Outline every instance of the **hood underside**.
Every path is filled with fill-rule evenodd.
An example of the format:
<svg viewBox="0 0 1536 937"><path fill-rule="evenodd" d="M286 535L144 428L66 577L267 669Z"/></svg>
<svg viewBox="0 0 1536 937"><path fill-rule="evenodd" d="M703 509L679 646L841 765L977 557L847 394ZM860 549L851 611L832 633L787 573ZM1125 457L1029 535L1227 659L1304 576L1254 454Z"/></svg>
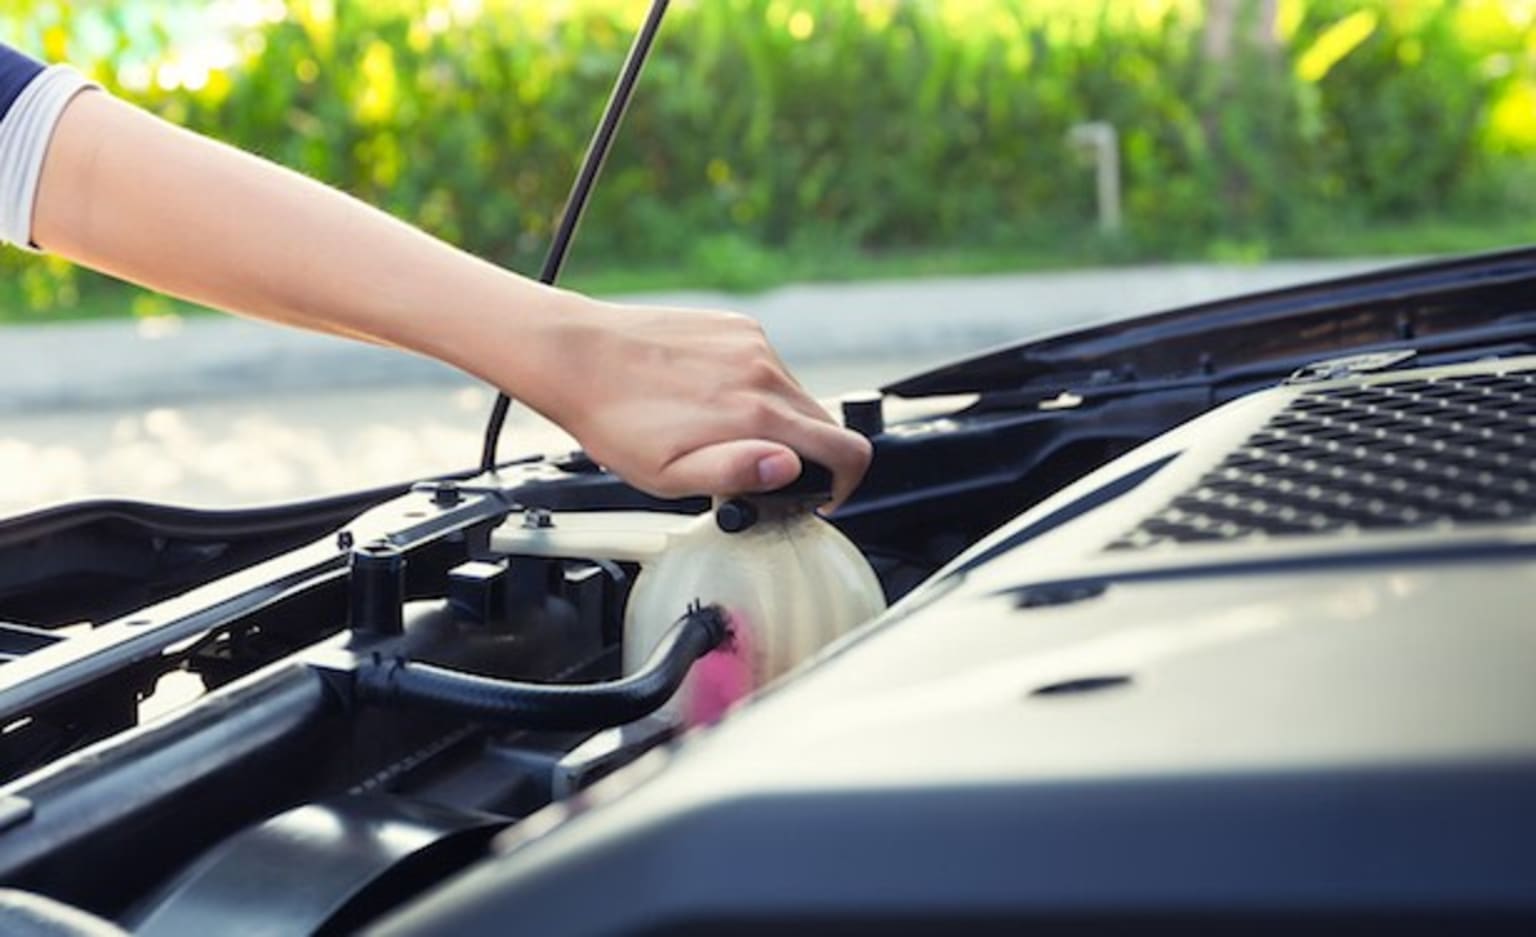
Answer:
<svg viewBox="0 0 1536 937"><path fill-rule="evenodd" d="M1536 350L1536 247L1414 264L1344 278L1210 302L1187 308L1019 342L892 383L883 391L901 397L1018 391L1050 392L1186 380L1276 380L1316 359L1386 348L1412 348L1423 356L1476 346L1503 345L1505 354Z"/></svg>

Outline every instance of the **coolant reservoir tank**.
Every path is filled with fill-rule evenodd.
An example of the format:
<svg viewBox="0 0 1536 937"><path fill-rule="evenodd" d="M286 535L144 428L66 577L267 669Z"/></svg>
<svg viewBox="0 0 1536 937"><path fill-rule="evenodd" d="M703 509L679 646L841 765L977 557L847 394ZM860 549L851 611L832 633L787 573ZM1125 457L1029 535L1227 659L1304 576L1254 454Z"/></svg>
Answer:
<svg viewBox="0 0 1536 937"><path fill-rule="evenodd" d="M689 723L716 721L734 701L796 666L839 636L879 614L885 607L883 592L869 564L853 544L813 509L827 499L830 480L811 468L798 483L778 493L725 500L678 532L655 562L645 565L635 584L626 613L624 659L626 672L638 669L687 603L695 599L727 609L733 636L727 645L701 660L668 708Z"/></svg>
<svg viewBox="0 0 1536 937"><path fill-rule="evenodd" d="M732 639L700 661L664 711L689 723L716 721L734 701L793 668L833 640L880 613L886 605L878 579L858 549L814 510L830 496L831 473L809 462L799 482L777 492L718 501L710 512L691 517L645 512L554 514L547 524L505 525L493 535L492 546L500 553L638 562L641 566L626 609L623 655L626 673L636 671L692 601L721 605L731 617Z"/></svg>

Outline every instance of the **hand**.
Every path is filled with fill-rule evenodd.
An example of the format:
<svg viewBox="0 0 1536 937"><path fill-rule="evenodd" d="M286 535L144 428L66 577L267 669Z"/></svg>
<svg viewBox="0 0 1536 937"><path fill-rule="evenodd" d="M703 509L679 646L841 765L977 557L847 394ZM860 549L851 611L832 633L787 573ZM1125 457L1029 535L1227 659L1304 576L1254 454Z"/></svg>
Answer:
<svg viewBox="0 0 1536 937"><path fill-rule="evenodd" d="M754 320L735 314L581 301L549 320L537 348L506 348L509 369L525 375L509 391L572 433L592 457L634 485L657 496L727 495L776 489L794 480L800 472L800 455L827 465L835 476L832 510L854 491L868 466L872 450L866 439L839 426L793 379Z"/></svg>

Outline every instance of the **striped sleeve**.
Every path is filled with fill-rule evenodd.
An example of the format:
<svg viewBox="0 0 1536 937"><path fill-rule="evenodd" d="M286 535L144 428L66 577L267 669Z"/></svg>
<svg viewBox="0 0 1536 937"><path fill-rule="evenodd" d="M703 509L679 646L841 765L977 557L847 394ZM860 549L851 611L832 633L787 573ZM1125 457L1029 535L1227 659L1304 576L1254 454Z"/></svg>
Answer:
<svg viewBox="0 0 1536 937"><path fill-rule="evenodd" d="M0 44L0 241L31 249L31 227L36 193L46 153L56 124L65 107L76 93L93 85L73 69L64 65L47 66L7 46Z"/></svg>

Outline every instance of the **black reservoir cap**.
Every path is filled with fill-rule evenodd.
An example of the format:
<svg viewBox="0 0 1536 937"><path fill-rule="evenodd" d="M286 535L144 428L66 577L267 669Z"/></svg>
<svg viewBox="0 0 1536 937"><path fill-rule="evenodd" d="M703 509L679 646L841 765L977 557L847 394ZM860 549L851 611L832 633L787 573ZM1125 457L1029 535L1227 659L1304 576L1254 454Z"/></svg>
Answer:
<svg viewBox="0 0 1536 937"><path fill-rule="evenodd" d="M717 524L725 533L739 533L755 526L759 517L759 504L764 507L775 506L782 508L794 505L812 506L830 501L832 496L833 476L831 470L819 463L803 458L801 474L792 483L772 491L740 495L718 504L714 511Z"/></svg>
<svg viewBox="0 0 1536 937"><path fill-rule="evenodd" d="M787 498L803 501L819 503L828 501L832 498L833 482L833 475L830 469L819 463L802 458L802 469L800 474L792 483L769 492L748 496L756 500Z"/></svg>

